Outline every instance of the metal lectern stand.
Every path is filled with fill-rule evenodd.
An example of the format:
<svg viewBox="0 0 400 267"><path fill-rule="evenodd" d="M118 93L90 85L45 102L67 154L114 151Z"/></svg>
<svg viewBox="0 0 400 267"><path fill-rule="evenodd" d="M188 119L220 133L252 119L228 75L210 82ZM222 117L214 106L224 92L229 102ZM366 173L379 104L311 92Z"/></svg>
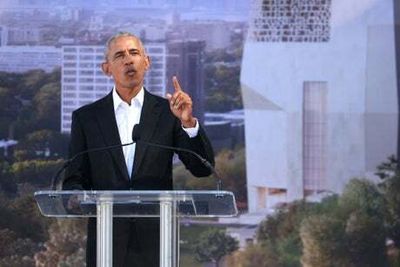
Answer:
<svg viewBox="0 0 400 267"><path fill-rule="evenodd" d="M207 218L214 217L231 217L238 214L233 193L225 191L39 191L34 194L41 212L44 216L69 218L74 217L97 217L97 267L112 267L112 237L113 217L160 217L160 267L179 267L179 217L186 217Z"/></svg>

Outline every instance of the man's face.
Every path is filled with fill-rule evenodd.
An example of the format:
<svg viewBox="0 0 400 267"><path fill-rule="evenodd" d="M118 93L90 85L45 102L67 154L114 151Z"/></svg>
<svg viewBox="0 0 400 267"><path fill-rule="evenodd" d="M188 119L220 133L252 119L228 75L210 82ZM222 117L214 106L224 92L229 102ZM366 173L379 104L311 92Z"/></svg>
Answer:
<svg viewBox="0 0 400 267"><path fill-rule="evenodd" d="M145 73L150 65L149 59L139 42L136 38L128 36L123 36L115 39L111 44L109 48L106 62L102 66L104 73L113 77L117 90L129 89L130 90L138 90L142 87Z"/></svg>

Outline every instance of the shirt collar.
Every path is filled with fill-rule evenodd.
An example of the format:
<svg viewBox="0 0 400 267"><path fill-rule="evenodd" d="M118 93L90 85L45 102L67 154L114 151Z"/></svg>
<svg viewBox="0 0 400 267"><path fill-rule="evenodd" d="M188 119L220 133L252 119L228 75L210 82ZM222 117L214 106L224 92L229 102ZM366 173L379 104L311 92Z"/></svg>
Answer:
<svg viewBox="0 0 400 267"><path fill-rule="evenodd" d="M114 107L114 111L116 111L119 106L124 102L118 94L116 90L115 86L114 86L112 94ZM144 99L144 88L142 87L137 95L132 99L130 104L132 104L136 100L140 107L143 105Z"/></svg>

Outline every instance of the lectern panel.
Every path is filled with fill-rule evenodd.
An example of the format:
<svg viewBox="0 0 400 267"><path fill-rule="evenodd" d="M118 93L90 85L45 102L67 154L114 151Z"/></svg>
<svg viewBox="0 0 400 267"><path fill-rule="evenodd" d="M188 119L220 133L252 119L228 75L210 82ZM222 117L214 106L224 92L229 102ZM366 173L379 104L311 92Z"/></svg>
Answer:
<svg viewBox="0 0 400 267"><path fill-rule="evenodd" d="M43 215L50 217L96 217L96 205L100 202L111 202L113 206L113 217L160 217L160 202L173 202L177 209L175 214L179 217L229 217L237 215L237 210L234 196L231 192L223 191L40 191L35 193L35 198Z"/></svg>

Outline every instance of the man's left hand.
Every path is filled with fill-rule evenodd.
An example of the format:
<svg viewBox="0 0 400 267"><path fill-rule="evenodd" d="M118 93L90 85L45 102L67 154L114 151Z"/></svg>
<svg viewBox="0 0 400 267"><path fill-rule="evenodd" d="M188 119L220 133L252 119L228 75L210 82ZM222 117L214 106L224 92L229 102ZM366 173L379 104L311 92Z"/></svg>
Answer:
<svg viewBox="0 0 400 267"><path fill-rule="evenodd" d="M196 118L193 117L192 112L192 100L188 94L184 92L180 86L176 76L173 76L173 84L175 89L173 94L167 94L167 99L169 100L170 108L173 114L181 121L182 125L186 128L190 128L195 127L196 123Z"/></svg>

